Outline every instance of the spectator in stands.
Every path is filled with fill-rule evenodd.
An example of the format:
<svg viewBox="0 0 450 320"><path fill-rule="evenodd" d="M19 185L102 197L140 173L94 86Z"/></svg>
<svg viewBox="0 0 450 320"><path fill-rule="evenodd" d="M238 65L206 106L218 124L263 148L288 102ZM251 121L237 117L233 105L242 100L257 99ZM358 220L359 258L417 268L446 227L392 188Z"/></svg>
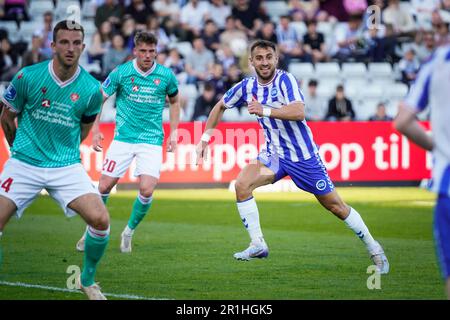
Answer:
<svg viewBox="0 0 450 320"><path fill-rule="evenodd" d="M160 19L169 18L178 21L180 17L180 7L176 0L157 0L153 2L152 6L157 15Z"/></svg>
<svg viewBox="0 0 450 320"><path fill-rule="evenodd" d="M391 64L396 63L400 60L400 58L397 54L397 50L398 42L396 34L395 34L393 26L390 24L386 24L385 27L385 33L384 37L381 38L380 47L381 45L381 56L383 57L383 61L385 61L391 63Z"/></svg>
<svg viewBox="0 0 450 320"><path fill-rule="evenodd" d="M146 30L152 33L156 36L158 40L157 47L157 53L162 52L166 50L171 42L170 38L167 35L164 29L160 27L159 20L157 16L155 15L149 15L147 19L146 28Z"/></svg>
<svg viewBox="0 0 450 320"><path fill-rule="evenodd" d="M42 35L39 31L35 31L37 32L33 33L31 44L31 48L30 49L26 51L22 58L22 68L31 65L41 62L47 59L47 58L42 52L42 45L43 39Z"/></svg>
<svg viewBox="0 0 450 320"><path fill-rule="evenodd" d="M305 116L308 121L320 121L324 120L328 110L327 101L317 95L317 90L318 82L312 78L308 83L307 91L304 94L305 107L306 109Z"/></svg>
<svg viewBox="0 0 450 320"><path fill-rule="evenodd" d="M229 67L234 64L238 64L238 59L234 54L229 45L222 45L220 49L216 52L217 59L222 65L224 70L228 70Z"/></svg>
<svg viewBox="0 0 450 320"><path fill-rule="evenodd" d="M343 0L343 4L345 9L349 15L351 15L358 14L363 15L368 6L368 5L366 0Z"/></svg>
<svg viewBox="0 0 450 320"><path fill-rule="evenodd" d="M431 20L430 18L433 11L439 9L440 5L440 0L410 0L411 5L412 13L415 18L417 25L418 23L418 28L422 28L430 24Z"/></svg>
<svg viewBox="0 0 450 320"><path fill-rule="evenodd" d="M112 36L111 49L107 50L103 57L103 68L102 70L105 77L113 70L119 65L125 62L129 57L131 53L128 49L124 47L124 40L121 34L117 33Z"/></svg>
<svg viewBox="0 0 450 320"><path fill-rule="evenodd" d="M213 20L220 31L222 31L225 29L226 19L231 13L231 7L223 0L210 0L210 6L209 4L208 14L209 18Z"/></svg>
<svg viewBox="0 0 450 320"><path fill-rule="evenodd" d="M233 46L233 43L243 43L246 51L246 48L248 44L248 38L245 32L236 28L236 19L232 16L228 16L226 19L226 23L225 30L219 35L221 45Z"/></svg>
<svg viewBox="0 0 450 320"><path fill-rule="evenodd" d="M207 82L204 87L204 89L202 93L196 100L194 109L194 113L192 117L192 121L206 121L210 112L214 106L216 102L215 96L216 96L213 84Z"/></svg>
<svg viewBox="0 0 450 320"><path fill-rule="evenodd" d="M399 0L388 0L388 6L383 10L382 14L382 18L384 23L392 25L396 34L402 36L407 36L411 37L414 33L415 29L415 25L413 17L411 13L406 10L402 10L400 6Z"/></svg>
<svg viewBox="0 0 450 320"><path fill-rule="evenodd" d="M116 30L120 26L123 13L123 7L118 4L117 0L105 0L103 4L99 6L96 10L94 21L96 27L99 29L104 21L109 21L114 27Z"/></svg>
<svg viewBox="0 0 450 320"><path fill-rule="evenodd" d="M142 0L132 0L130 5L127 8L126 6L125 13L123 14L131 16L135 21L137 25L143 25L145 29L145 26L148 14L149 15L153 15L155 14L152 7L148 5Z"/></svg>
<svg viewBox="0 0 450 320"><path fill-rule="evenodd" d="M326 21L328 18L328 14L324 11L320 11L320 1L318 0L305 1L299 0L289 0L288 4L289 8L288 16L292 17L292 21L306 21L311 20Z"/></svg>
<svg viewBox="0 0 450 320"><path fill-rule="evenodd" d="M355 119L355 113L353 109L351 101L345 97L344 88L342 85L338 85L336 89L336 93L334 97L329 101L328 106L328 110L326 116L326 120L333 121L349 121Z"/></svg>
<svg viewBox="0 0 450 320"><path fill-rule="evenodd" d="M236 0L232 8L232 15L236 20L236 26L239 30L243 31L250 37L255 37L257 31L262 27L262 21L268 19L268 18L263 12L260 1L240 0Z"/></svg>
<svg viewBox="0 0 450 320"><path fill-rule="evenodd" d="M425 31L421 32L418 32L416 36L416 41L412 44L411 48L416 52L417 59L418 59L420 64L424 63L432 54L435 51L436 45L434 34L432 31Z"/></svg>
<svg viewBox="0 0 450 320"><path fill-rule="evenodd" d="M206 48L213 52L215 52L219 49L220 45L219 32L217 27L215 23L212 19L207 19L209 20L206 20L204 28L201 32L201 37L204 41Z"/></svg>
<svg viewBox="0 0 450 320"><path fill-rule="evenodd" d="M121 31L122 36L124 39L125 47L129 49L131 51L134 47L134 36L136 32L136 24L134 19L130 17L127 18L126 17L122 24Z"/></svg>
<svg viewBox="0 0 450 320"><path fill-rule="evenodd" d="M26 0L0 0L0 6L3 10L0 9L0 20L11 21L16 21L18 27L20 27L20 23L23 21L29 21L30 19L28 13L28 4Z"/></svg>
<svg viewBox="0 0 450 320"><path fill-rule="evenodd" d="M227 90L229 89L237 83L241 81L243 78L242 72L241 71L237 64L232 64L226 71L226 86Z"/></svg>
<svg viewBox="0 0 450 320"><path fill-rule="evenodd" d="M212 74L210 78L208 79L207 83L211 84L214 87L215 91L215 99L216 101L220 99L226 91L227 89L226 82L226 78L224 74L224 69L221 63L214 63L213 67L212 68Z"/></svg>
<svg viewBox="0 0 450 320"><path fill-rule="evenodd" d="M408 85L409 86L414 82L418 73L420 66L419 60L415 57L415 53L413 49L408 49L405 53L403 58L400 61L398 66L400 71L401 71L402 77L402 82Z"/></svg>
<svg viewBox="0 0 450 320"><path fill-rule="evenodd" d="M180 23L182 28L184 32L184 39L182 40L192 41L193 37L199 37L208 13L208 4L205 2L197 0L190 0L187 4L181 8Z"/></svg>
<svg viewBox="0 0 450 320"><path fill-rule="evenodd" d="M351 59L358 61L363 61L368 56L369 52L369 44L366 40L364 36L364 26L362 22L362 16L358 14L359 15L353 15L349 17L349 21L342 27L337 29L335 37L337 48L336 52L334 56L337 59L341 62L345 62Z"/></svg>
<svg viewBox="0 0 450 320"><path fill-rule="evenodd" d="M42 47L42 54L47 58L45 59L49 59L51 58L53 53L52 54L51 44L53 40L53 21L54 19L53 12L49 11L46 11L43 15L43 23L44 25L40 32L41 33L43 38Z"/></svg>
<svg viewBox="0 0 450 320"><path fill-rule="evenodd" d="M3 38L0 43L0 81L7 81L7 82L11 81L13 77L19 70L19 68L16 64L17 60L13 55L12 51L11 44L8 38Z"/></svg>
<svg viewBox="0 0 450 320"><path fill-rule="evenodd" d="M267 20L265 21L264 21L261 29L257 32L256 37L257 39L266 40L274 43L277 44L278 42L277 36L275 32L275 27L272 21L268 20Z"/></svg>
<svg viewBox="0 0 450 320"><path fill-rule="evenodd" d="M387 115L386 111L386 107L385 104L380 102L377 106L376 109L376 113L369 118L368 120L371 121L392 121L393 119L391 116Z"/></svg>
<svg viewBox="0 0 450 320"><path fill-rule="evenodd" d="M441 0L440 9L442 10L450 13L450 0Z"/></svg>
<svg viewBox="0 0 450 320"><path fill-rule="evenodd" d="M301 61L305 61L310 62L312 58L303 50L302 41L299 35L295 29L291 24L291 20L289 16L285 15L280 17L276 32L280 54L280 58L287 68L292 59L297 59Z"/></svg>
<svg viewBox="0 0 450 320"><path fill-rule="evenodd" d="M449 24L443 19L442 15L450 15L449 13L445 12L439 12L437 11L432 14L432 24L434 31L435 29L436 46L440 46L445 45L450 43L450 39ZM450 18L445 19L449 21Z"/></svg>
<svg viewBox="0 0 450 320"><path fill-rule="evenodd" d="M185 71L184 61L181 57L179 52L178 52L177 48L173 48L169 50L169 53L165 63L165 66L171 69L175 75L179 83L182 84L186 83L187 79L187 75Z"/></svg>
<svg viewBox="0 0 450 320"><path fill-rule="evenodd" d="M197 81L204 81L208 78L211 73L211 69L214 62L214 54L205 47L203 39L199 37L195 37L193 41L193 49L190 54L186 58L185 65L188 76L187 83L192 84L198 85Z"/></svg>
<svg viewBox="0 0 450 320"><path fill-rule="evenodd" d="M101 27L93 36L91 45L89 47L88 52L89 62L98 61L100 62L100 66L102 67L103 60L103 56L109 49L111 45L112 33L112 24L108 21L104 21Z"/></svg>
<svg viewBox="0 0 450 320"><path fill-rule="evenodd" d="M317 22L314 20L309 20L307 23L307 33L304 35L303 40L304 48L305 52L311 56L313 63L322 62L327 59L324 34L317 32Z"/></svg>

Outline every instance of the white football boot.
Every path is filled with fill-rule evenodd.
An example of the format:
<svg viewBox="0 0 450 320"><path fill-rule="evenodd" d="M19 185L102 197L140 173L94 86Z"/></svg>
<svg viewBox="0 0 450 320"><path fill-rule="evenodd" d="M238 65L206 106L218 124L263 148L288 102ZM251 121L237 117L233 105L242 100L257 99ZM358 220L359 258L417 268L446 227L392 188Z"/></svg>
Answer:
<svg viewBox="0 0 450 320"><path fill-rule="evenodd" d="M84 252L85 248L86 233L86 231L77 243L76 246L76 250L82 252Z"/></svg>
<svg viewBox="0 0 450 320"><path fill-rule="evenodd" d="M128 235L124 233L126 232L122 232L121 237L120 251L123 253L131 253L132 249L131 245L132 239L132 235Z"/></svg>
<svg viewBox="0 0 450 320"><path fill-rule="evenodd" d="M82 286L81 281L81 277L80 275L77 279L77 287L79 287L87 296L89 300L107 300L107 299L103 294L100 287L96 282L92 285L87 287Z"/></svg>
<svg viewBox="0 0 450 320"><path fill-rule="evenodd" d="M369 250L370 257L377 268L377 271L381 274L387 274L389 271L389 263L387 258L382 247L381 246L378 242L376 242L376 246L370 251Z"/></svg>
<svg viewBox="0 0 450 320"><path fill-rule="evenodd" d="M243 251L239 252L238 252L233 255L235 259L240 260L247 261L251 259L258 258L265 258L269 255L269 250L267 245L264 241L262 242L251 242L248 248Z"/></svg>

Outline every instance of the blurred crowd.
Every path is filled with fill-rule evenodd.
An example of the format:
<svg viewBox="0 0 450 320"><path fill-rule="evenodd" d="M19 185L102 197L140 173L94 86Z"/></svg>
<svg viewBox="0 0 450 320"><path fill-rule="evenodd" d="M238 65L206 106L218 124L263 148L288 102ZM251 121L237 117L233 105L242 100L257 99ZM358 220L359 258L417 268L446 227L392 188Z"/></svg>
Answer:
<svg viewBox="0 0 450 320"><path fill-rule="evenodd" d="M138 30L149 30L159 37L157 62L172 69L181 84L194 84L200 93L196 100L192 120L204 120L214 104L232 85L251 73L248 63L247 45L255 38L271 40L277 44L280 52L280 68L287 70L292 62L309 62L314 64L333 61L340 63L351 62L387 62L397 67L400 75L398 80L409 86L413 82L422 63L428 59L437 46L450 42L449 22L450 0L413 0L409 1L391 0L288 0L284 2L288 10L279 16L270 11L270 0L79 0L80 6L86 6L86 1L95 12L92 16L96 30L87 42L87 64L96 63L100 68L91 73L101 81L118 65L132 58L133 38ZM52 28L56 21L53 11L47 11L40 17L31 16L28 9L30 4L28 0L0 0L0 81L8 81L22 67L51 58ZM337 86L335 95L327 101L315 101L315 92L319 79L311 79L302 85L308 104L308 120L352 120L355 116L351 102L345 95L344 86ZM2 20L15 21L19 27L24 21L37 20L42 22L29 41L12 42L6 29L2 29ZM392 120L386 115L384 104L379 103L371 120ZM411 10L403 10L400 2L409 2ZM320 26L328 26L322 33ZM53 0L55 8L58 0Z"/></svg>

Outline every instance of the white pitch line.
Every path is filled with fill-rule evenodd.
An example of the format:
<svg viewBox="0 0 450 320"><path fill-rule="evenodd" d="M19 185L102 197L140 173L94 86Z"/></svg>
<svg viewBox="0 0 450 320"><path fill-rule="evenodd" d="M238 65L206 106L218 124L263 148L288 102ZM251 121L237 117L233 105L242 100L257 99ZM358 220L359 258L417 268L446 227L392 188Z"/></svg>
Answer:
<svg viewBox="0 0 450 320"><path fill-rule="evenodd" d="M30 284L18 282L14 282L0 281L0 285L15 287L31 288L49 290L62 292L83 294L78 290L69 289L65 288L54 287L42 285ZM148 297L133 295L125 294L103 293L106 296L114 297L119 298L125 299L148 300L172 300L165 298L156 298Z"/></svg>

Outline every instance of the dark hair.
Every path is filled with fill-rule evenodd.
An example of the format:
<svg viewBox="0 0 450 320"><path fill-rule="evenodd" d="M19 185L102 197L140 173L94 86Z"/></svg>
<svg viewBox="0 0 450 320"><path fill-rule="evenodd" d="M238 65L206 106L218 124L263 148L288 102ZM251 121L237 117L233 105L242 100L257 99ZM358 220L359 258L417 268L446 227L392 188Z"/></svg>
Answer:
<svg viewBox="0 0 450 320"><path fill-rule="evenodd" d="M82 38L84 41L85 32L84 34L84 29L80 24L73 20L62 20L56 24L53 30L53 41L56 42L57 36L58 31L63 30L76 31L80 31L82 34Z"/></svg>
<svg viewBox="0 0 450 320"><path fill-rule="evenodd" d="M264 40L255 40L257 41L253 42L250 48L250 54L252 54L255 48L272 48L276 53L276 44L270 41Z"/></svg>
<svg viewBox="0 0 450 320"><path fill-rule="evenodd" d="M213 83L211 82L206 82L204 86L204 91L215 91L215 87Z"/></svg>
<svg viewBox="0 0 450 320"><path fill-rule="evenodd" d="M315 25L317 25L317 21L314 19L308 19L306 22L306 26Z"/></svg>
<svg viewBox="0 0 450 320"><path fill-rule="evenodd" d="M156 45L158 41L156 37L153 33L145 31L141 31L137 32L134 38L134 42L135 46L139 45L141 43L150 44L154 44Z"/></svg>
<svg viewBox="0 0 450 320"><path fill-rule="evenodd" d="M342 91L343 93L344 89L344 86L341 84L339 84L338 86L337 84L336 91Z"/></svg>
<svg viewBox="0 0 450 320"><path fill-rule="evenodd" d="M313 79L311 79L308 84L308 86L313 86L317 87L318 83L317 80Z"/></svg>

